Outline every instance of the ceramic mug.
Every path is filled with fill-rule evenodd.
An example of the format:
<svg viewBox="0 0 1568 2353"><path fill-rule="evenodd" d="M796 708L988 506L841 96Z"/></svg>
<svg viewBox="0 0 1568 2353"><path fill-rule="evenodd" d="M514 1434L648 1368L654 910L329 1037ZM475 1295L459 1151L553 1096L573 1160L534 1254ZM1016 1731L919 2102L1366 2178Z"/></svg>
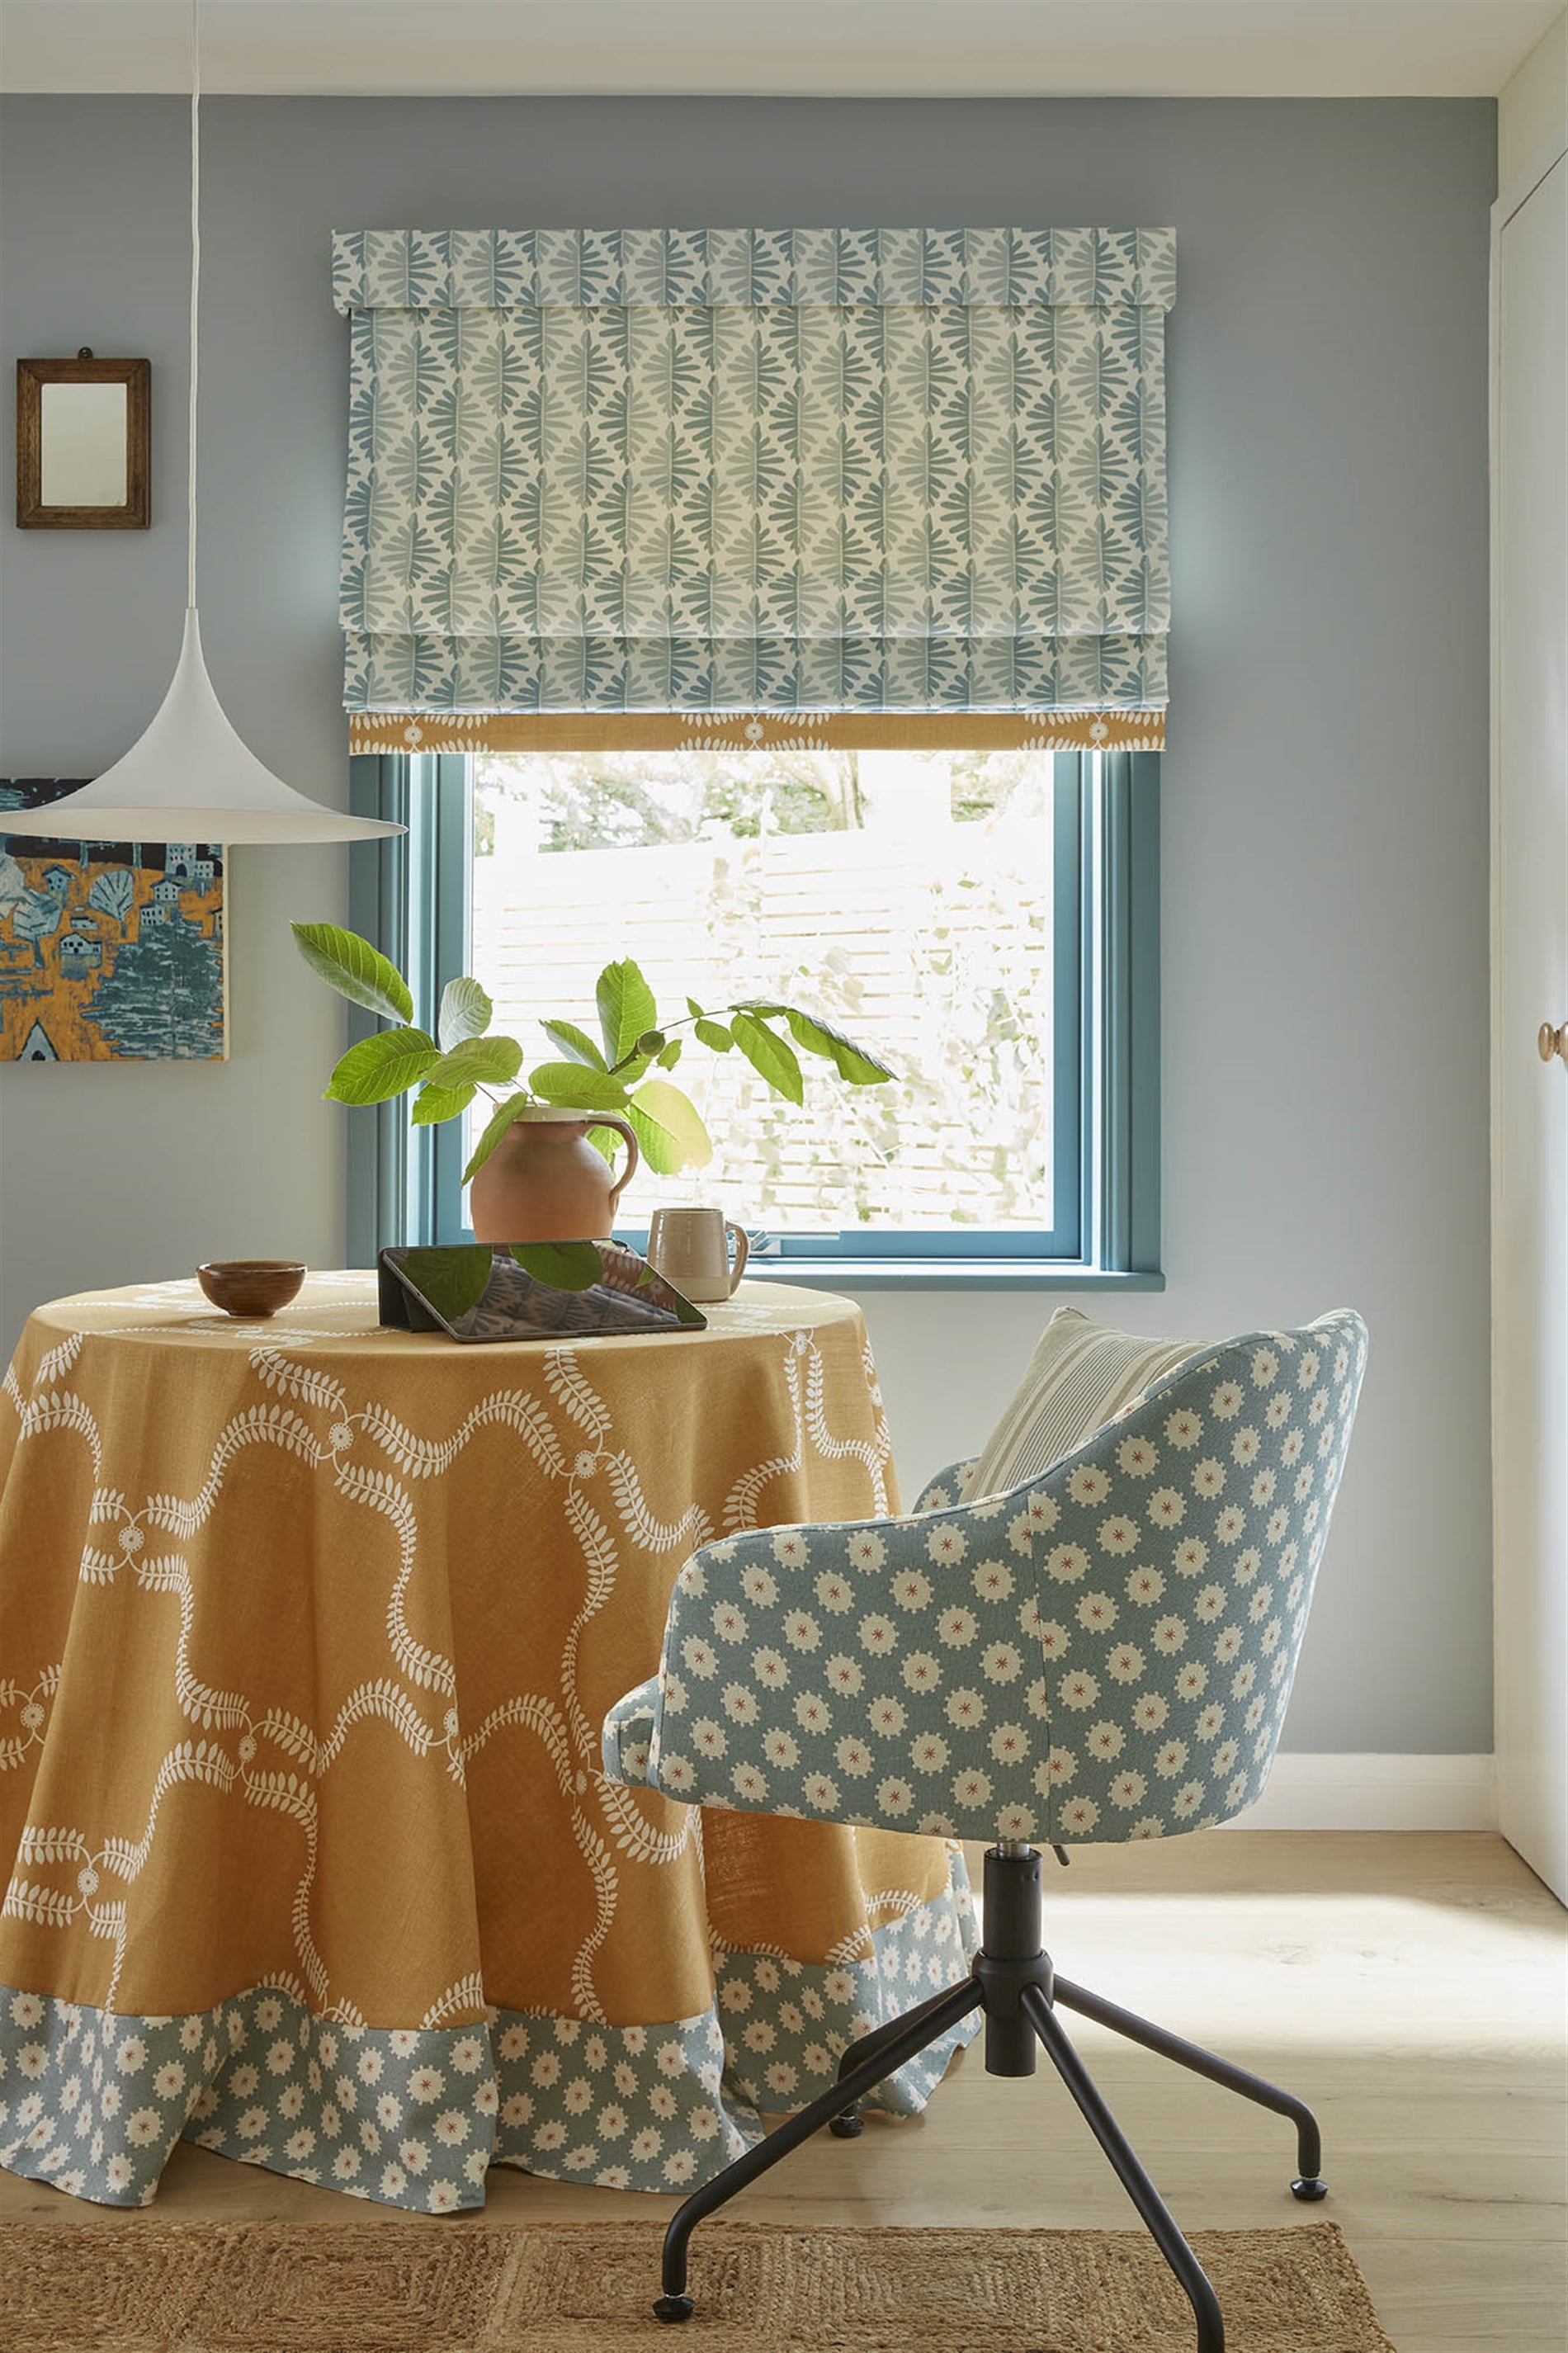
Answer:
<svg viewBox="0 0 1568 2353"><path fill-rule="evenodd" d="M696 1303L717 1303L731 1296L742 1276L748 1254L747 1236L737 1225L726 1220L717 1206L660 1208L652 1214L647 1250L649 1263L688 1299ZM730 1261L728 1245L733 1240L733 1265Z"/></svg>

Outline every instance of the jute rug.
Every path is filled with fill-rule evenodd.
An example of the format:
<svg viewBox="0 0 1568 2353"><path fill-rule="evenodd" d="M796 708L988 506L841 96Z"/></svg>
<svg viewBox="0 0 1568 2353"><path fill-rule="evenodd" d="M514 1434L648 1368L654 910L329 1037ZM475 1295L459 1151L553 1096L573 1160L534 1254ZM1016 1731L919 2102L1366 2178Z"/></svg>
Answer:
<svg viewBox="0 0 1568 2353"><path fill-rule="evenodd" d="M698 2315L679 2329L661 2327L648 2310L658 2280L658 2226L486 2227L473 2222L228 2226L138 2219L105 2225L11 2225L0 2230L0 2343L7 2353L1193 2353L1193 2318L1150 2241L1140 2232L782 2228L714 2223L694 2240L691 2284ZM1226 2311L1228 2353L1394 2353L1337 2227L1315 2224L1273 2230L1200 2232L1193 2240Z"/></svg>

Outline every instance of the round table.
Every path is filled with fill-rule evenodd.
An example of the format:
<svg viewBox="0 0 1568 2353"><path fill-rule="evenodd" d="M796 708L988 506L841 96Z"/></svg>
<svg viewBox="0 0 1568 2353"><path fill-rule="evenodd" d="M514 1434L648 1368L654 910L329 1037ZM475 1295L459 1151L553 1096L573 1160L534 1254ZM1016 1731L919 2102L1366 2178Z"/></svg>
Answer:
<svg viewBox="0 0 1568 2353"><path fill-rule="evenodd" d="M599 1729L606 1707L655 1669L672 1580L696 1546L742 1528L895 1511L886 1427L858 1309L833 1295L749 1283L697 1334L468 1345L378 1327L374 1274L319 1274L270 1322L230 1322L188 1282L76 1296L32 1316L0 1396L0 2164L91 2199L145 2204L181 2136L248 2161L421 2211L481 2204L489 2163L626 2188L684 2189L756 2138L759 2110L793 2108L822 2087L847 2042L962 1974L973 1937L962 1858L942 1841L682 1807L603 1777ZM951 2042L886 2088L889 2107L918 2108L951 2055Z"/></svg>

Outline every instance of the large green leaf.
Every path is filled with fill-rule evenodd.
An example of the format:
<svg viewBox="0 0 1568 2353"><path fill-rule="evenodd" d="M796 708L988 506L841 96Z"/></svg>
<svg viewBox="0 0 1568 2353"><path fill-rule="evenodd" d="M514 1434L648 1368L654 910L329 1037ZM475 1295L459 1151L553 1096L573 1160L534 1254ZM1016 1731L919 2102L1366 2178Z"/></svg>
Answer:
<svg viewBox="0 0 1568 2353"><path fill-rule="evenodd" d="M351 1001L387 1019L404 1023L412 1022L413 1002L410 991L395 966L363 937L337 925L293 923L291 927L299 952L313 971Z"/></svg>
<svg viewBox="0 0 1568 2353"><path fill-rule="evenodd" d="M437 1041L447 1052L464 1040L480 1036L488 1029L494 1012L490 997L479 982L468 976L458 976L448 982L443 993L437 1024Z"/></svg>
<svg viewBox="0 0 1568 2353"><path fill-rule="evenodd" d="M534 1105L532 1097L528 1092L519 1092L499 1106L483 1131L463 1173L463 1183L468 1183L493 1153L511 1125Z"/></svg>
<svg viewBox="0 0 1568 2353"><path fill-rule="evenodd" d="M452 1087L437 1087L427 1082L421 1089L412 1107L411 1121L416 1126L438 1124L461 1113L473 1099L477 1090L473 1082Z"/></svg>
<svg viewBox="0 0 1568 2353"><path fill-rule="evenodd" d="M694 1035L700 1043L715 1052L728 1052L732 1049L733 1041L731 1033L723 1025L703 1017L695 1022Z"/></svg>
<svg viewBox="0 0 1568 2353"><path fill-rule="evenodd" d="M705 1166L712 1157L713 1145L697 1108L684 1092L665 1079L650 1078L639 1088L627 1105L627 1113L645 1158L655 1174L673 1175L687 1167Z"/></svg>
<svg viewBox="0 0 1568 2353"><path fill-rule="evenodd" d="M620 1077L574 1062L544 1063L530 1073L528 1083L532 1094L541 1102L570 1108L620 1111L626 1106L626 1090Z"/></svg>
<svg viewBox="0 0 1568 2353"><path fill-rule="evenodd" d="M896 1075L889 1066L828 1023L813 1015L789 1008L787 1014L788 1025L796 1043L805 1050L832 1060L840 1075L850 1084L868 1085L885 1083Z"/></svg>
<svg viewBox="0 0 1568 2353"><path fill-rule="evenodd" d="M388 1101L429 1076L440 1059L433 1040L423 1031L410 1027L380 1031L351 1047L335 1066L324 1098L357 1106Z"/></svg>
<svg viewBox="0 0 1568 2353"><path fill-rule="evenodd" d="M552 1042L571 1060L602 1071L606 1068L605 1058L597 1044L574 1024L564 1020L546 1020L541 1024Z"/></svg>
<svg viewBox="0 0 1568 2353"><path fill-rule="evenodd" d="M506 1037L475 1037L464 1039L445 1055L428 1075L430 1083L439 1088L451 1088L469 1083L508 1084L517 1077L523 1053L519 1041Z"/></svg>
<svg viewBox="0 0 1568 2353"><path fill-rule="evenodd" d="M515 1243L510 1246L511 1257L523 1271L536 1280L560 1290L575 1293L585 1290L603 1280L604 1263L596 1245L590 1240Z"/></svg>
<svg viewBox="0 0 1568 2353"><path fill-rule="evenodd" d="M640 1037L658 1024L655 996L637 965L628 958L605 966L596 985L596 1001L606 1055L613 1064L634 1050Z"/></svg>
<svg viewBox="0 0 1568 2353"><path fill-rule="evenodd" d="M804 1101L804 1081L799 1060L790 1045L773 1032L753 1013L743 1011L734 1014L731 1028L735 1044L774 1092L798 1105Z"/></svg>
<svg viewBox="0 0 1568 2353"><path fill-rule="evenodd" d="M479 1303L490 1279L494 1254L489 1243L407 1249L397 1262L415 1288L447 1322L455 1324Z"/></svg>

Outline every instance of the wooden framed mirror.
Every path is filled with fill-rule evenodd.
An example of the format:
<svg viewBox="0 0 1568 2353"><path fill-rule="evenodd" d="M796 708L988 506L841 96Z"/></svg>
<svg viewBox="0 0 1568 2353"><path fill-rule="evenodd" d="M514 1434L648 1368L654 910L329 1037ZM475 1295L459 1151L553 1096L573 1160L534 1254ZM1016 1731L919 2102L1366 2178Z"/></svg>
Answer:
<svg viewBox="0 0 1568 2353"><path fill-rule="evenodd" d="M97 358L84 346L74 359L19 359L16 367L16 520L19 529L143 529L150 523L150 362L144 358Z"/></svg>

